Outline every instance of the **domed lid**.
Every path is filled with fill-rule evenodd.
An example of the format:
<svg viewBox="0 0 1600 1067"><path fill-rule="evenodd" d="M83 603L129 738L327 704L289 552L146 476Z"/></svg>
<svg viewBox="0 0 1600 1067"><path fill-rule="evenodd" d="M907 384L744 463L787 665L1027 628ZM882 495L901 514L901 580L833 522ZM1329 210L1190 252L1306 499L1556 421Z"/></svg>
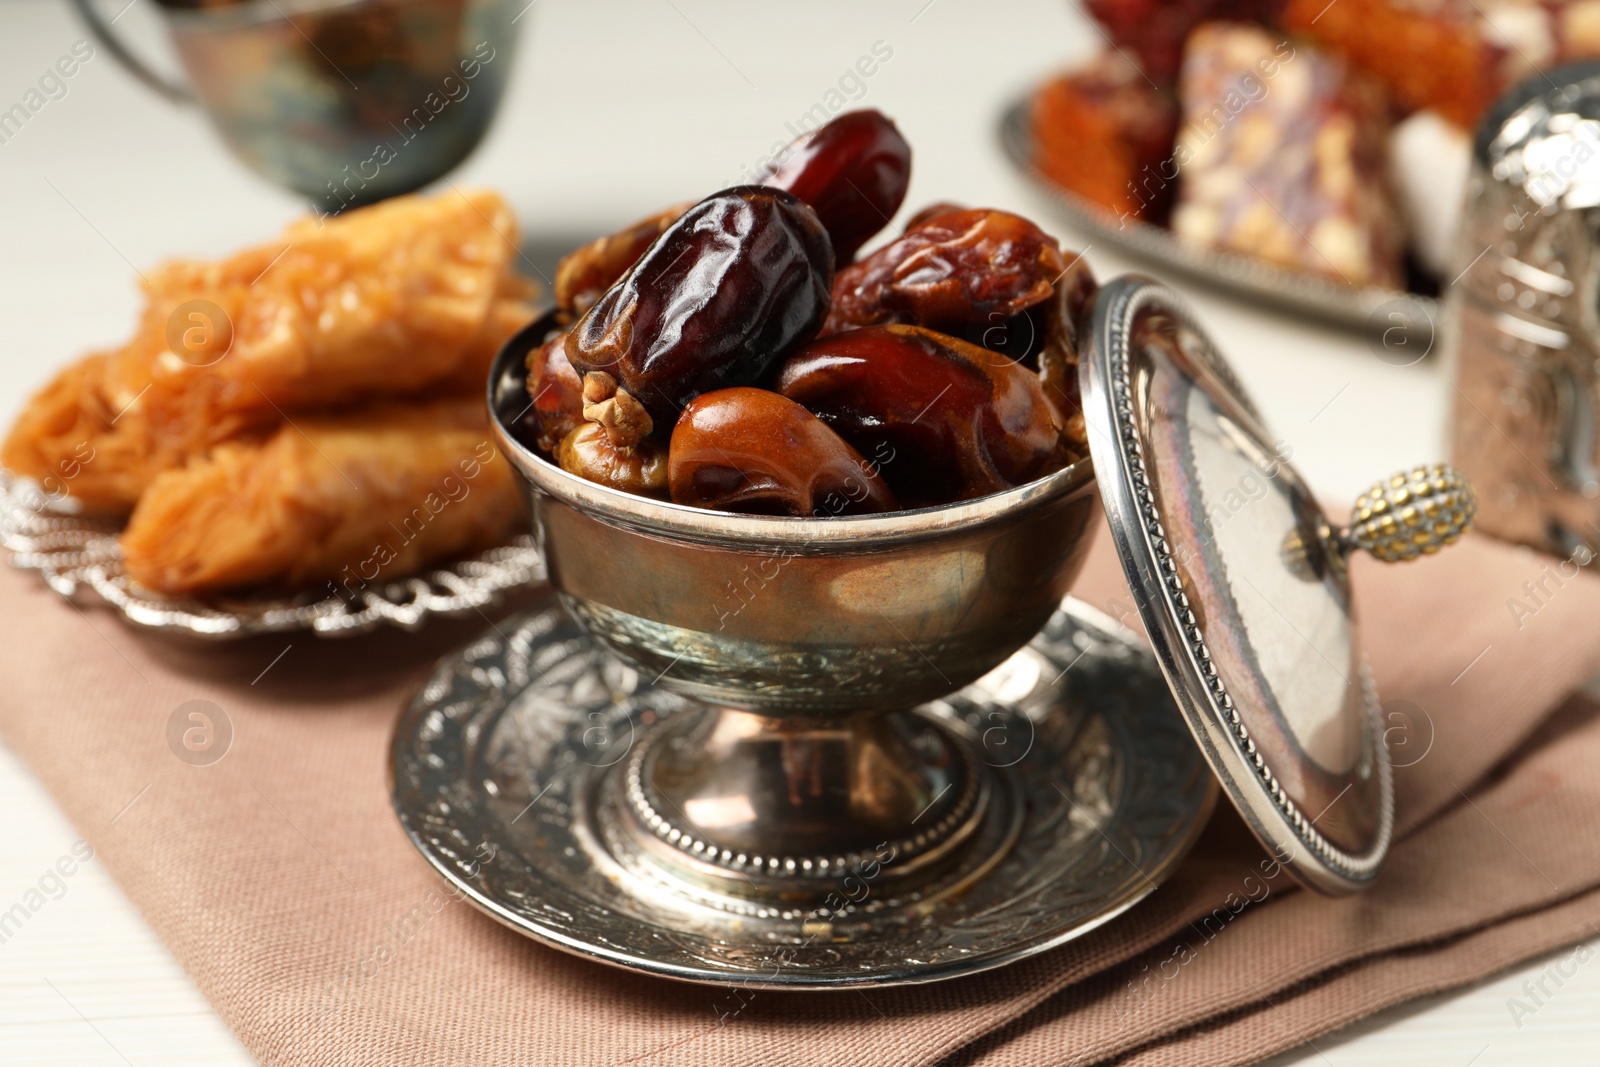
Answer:
<svg viewBox="0 0 1600 1067"><path fill-rule="evenodd" d="M1377 484L1358 503L1348 529L1330 522L1222 358L1179 298L1151 280L1126 275L1107 284L1095 303L1079 372L1090 447L1113 538L1150 640L1189 727L1227 795L1265 847L1301 882L1331 894L1361 889L1374 878L1389 846L1393 819L1392 782L1376 696L1361 648L1345 559L1356 546L1387 560L1415 559L1457 539L1476 511L1473 492L1453 471L1441 466L1417 468Z"/></svg>

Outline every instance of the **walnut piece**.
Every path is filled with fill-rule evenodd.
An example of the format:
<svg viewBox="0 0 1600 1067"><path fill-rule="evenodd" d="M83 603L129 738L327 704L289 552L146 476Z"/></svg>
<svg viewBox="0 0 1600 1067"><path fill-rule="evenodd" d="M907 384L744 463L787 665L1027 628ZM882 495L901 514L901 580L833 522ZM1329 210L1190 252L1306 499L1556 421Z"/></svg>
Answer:
<svg viewBox="0 0 1600 1067"><path fill-rule="evenodd" d="M620 450L630 450L653 431L653 420L644 406L625 389L619 387L615 378L606 372L590 372L583 378L583 415L586 420L598 424L604 429L611 444Z"/></svg>

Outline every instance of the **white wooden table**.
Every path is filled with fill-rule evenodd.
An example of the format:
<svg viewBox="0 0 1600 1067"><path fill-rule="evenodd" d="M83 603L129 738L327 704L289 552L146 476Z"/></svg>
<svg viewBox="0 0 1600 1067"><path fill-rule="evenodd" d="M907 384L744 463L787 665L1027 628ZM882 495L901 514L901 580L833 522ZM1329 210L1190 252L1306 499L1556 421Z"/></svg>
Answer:
<svg viewBox="0 0 1600 1067"><path fill-rule="evenodd" d="M912 205L939 198L1039 210L996 150L994 128L1000 106L1041 74L1093 49L1099 39L1063 0L1010 2L1003 19L983 0L887 0L869 7L840 0L762 7L730 0L536 0L521 20L524 50L501 119L483 148L452 180L496 186L513 199L527 234L549 240L583 237L736 180L876 44L893 52L864 83L860 102L892 114L916 147ZM170 107L134 83L102 49L0 151L0 419L8 424L25 397L63 361L126 336L137 308L134 270L175 254L214 255L266 238L301 208L292 198L258 181L230 159L199 116ZM0 1064L247 1064L250 1059L100 866L90 860L22 930L0 943ZM1363 341L1184 286L1308 477L1323 493L1350 496L1391 468L1441 456L1445 383L1435 362L1402 369L1379 362ZM1472 989L1395 1011L1274 1062L1339 1066L1401 1062L1448 1067L1592 1063L1600 1001L1600 966L1583 967L1536 1016L1516 1026L1506 1001L1547 962ZM0 859L0 911L22 897L78 836L23 765L0 747L0 806L6 828ZM85 32L60 2L0 0L0 111L17 101ZM152 0L135 0L118 24L161 52ZM1103 276L1132 267L1109 249L1092 248L1089 257Z"/></svg>

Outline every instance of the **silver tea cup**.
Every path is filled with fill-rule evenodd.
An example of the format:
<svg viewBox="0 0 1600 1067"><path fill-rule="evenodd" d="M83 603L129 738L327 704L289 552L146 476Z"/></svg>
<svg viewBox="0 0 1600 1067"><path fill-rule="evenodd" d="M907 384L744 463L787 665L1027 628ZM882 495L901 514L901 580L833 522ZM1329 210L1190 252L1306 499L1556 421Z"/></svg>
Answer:
<svg viewBox="0 0 1600 1067"><path fill-rule="evenodd" d="M517 27L526 0L254 0L212 7L158 6L189 81L185 86L168 81L130 51L89 0L74 0L97 39L143 82L171 100L200 105L233 153L257 173L310 199L321 215L416 190L453 169L476 147L496 113L515 54Z"/></svg>

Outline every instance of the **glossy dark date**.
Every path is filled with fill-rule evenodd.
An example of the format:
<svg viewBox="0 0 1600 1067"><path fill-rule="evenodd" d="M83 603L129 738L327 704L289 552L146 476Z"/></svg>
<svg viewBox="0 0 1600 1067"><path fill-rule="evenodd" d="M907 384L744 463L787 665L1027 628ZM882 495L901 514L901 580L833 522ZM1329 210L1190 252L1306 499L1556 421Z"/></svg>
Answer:
<svg viewBox="0 0 1600 1067"><path fill-rule="evenodd" d="M684 212L691 204L681 202L621 230L579 247L562 259L558 266L553 287L558 308L573 314L581 314L594 304Z"/></svg>
<svg viewBox="0 0 1600 1067"><path fill-rule="evenodd" d="M560 441L584 421L581 379L568 361L564 349L566 331L560 331L552 334L544 343L530 352L527 359L527 387L531 402L527 415L533 434L533 443L542 451L553 454Z"/></svg>
<svg viewBox="0 0 1600 1067"><path fill-rule="evenodd" d="M756 382L773 362L816 333L828 310L833 256L830 239L814 211L791 193L747 185L730 189L701 201L679 218L574 326L566 341L566 354L577 372L606 371L645 405L662 429L673 427L682 408L701 391Z"/></svg>
<svg viewBox="0 0 1600 1067"><path fill-rule="evenodd" d="M1080 355L1090 308L1098 291L1098 284L1085 259L1080 255L1073 259L1055 286L1055 292L1050 299L1026 313L1039 317L1043 343L1035 353L1038 371L1046 396L1057 409L1065 439L1080 450L1087 444L1086 427L1082 412L1079 372Z"/></svg>
<svg viewBox="0 0 1600 1067"><path fill-rule="evenodd" d="M1099 287L1086 261L1078 254L1065 252L1067 266L1057 279L1050 296L1014 315L1007 316L1000 310L992 310L985 321L946 324L944 331L1042 373L1048 387L1060 392L1065 381L1063 367L1076 367L1080 322ZM1076 379L1070 383L1071 396L1077 397Z"/></svg>
<svg viewBox="0 0 1600 1067"><path fill-rule="evenodd" d="M998 210L970 209L935 212L889 245L840 272L833 286L832 308L823 330L825 335L863 326L897 323L923 326L960 337L993 329L1047 299L1067 263L1056 241L1027 219Z"/></svg>
<svg viewBox="0 0 1600 1067"><path fill-rule="evenodd" d="M888 224L901 205L910 182L911 148L892 121L874 109L847 112L795 142L784 156L758 179L760 184L789 191L814 208L833 241L836 265L851 263L859 247Z"/></svg>
<svg viewBox="0 0 1600 1067"><path fill-rule="evenodd" d="M697 397L685 409L672 434L669 458L669 483L673 502L711 509L754 514L801 516L874 513L897 509L896 499L872 464L800 404L764 389L741 387L713 391Z"/></svg>
<svg viewBox="0 0 1600 1067"><path fill-rule="evenodd" d="M915 507L973 498L1020 485L1058 469L1073 458L1062 438L1059 412L1047 399L1038 376L1027 368L960 340L917 327L894 325L858 329L815 340L778 366L774 385L780 393L804 405L858 450L878 460L882 475L904 506Z"/></svg>

